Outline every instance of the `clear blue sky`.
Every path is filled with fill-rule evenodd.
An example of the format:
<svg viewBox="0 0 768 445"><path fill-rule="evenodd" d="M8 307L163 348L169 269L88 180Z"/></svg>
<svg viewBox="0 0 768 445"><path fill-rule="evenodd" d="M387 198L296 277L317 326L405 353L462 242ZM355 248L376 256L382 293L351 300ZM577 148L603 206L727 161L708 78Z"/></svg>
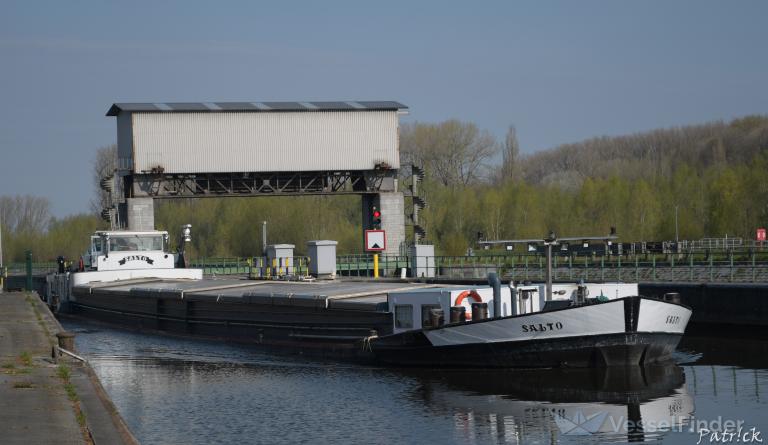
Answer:
<svg viewBox="0 0 768 445"><path fill-rule="evenodd" d="M412 107L406 120L433 121L455 118L473 122L501 137L508 125L515 124L524 153L594 136L619 134L768 112L768 1L665 1L457 2L437 1L335 2L87 1L3 1L0 5L0 195L31 194L49 197L57 216L86 211L93 192L89 174L95 149L116 141L115 120L104 115L113 101L342 100L397 100Z"/></svg>

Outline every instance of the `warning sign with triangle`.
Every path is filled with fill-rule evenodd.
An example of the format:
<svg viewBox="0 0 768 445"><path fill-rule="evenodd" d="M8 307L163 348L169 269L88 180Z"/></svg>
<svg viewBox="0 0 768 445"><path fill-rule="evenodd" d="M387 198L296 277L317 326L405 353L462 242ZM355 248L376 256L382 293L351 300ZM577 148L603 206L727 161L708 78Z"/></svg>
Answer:
<svg viewBox="0 0 768 445"><path fill-rule="evenodd" d="M384 230L365 230L365 251L384 251L386 248L386 235Z"/></svg>

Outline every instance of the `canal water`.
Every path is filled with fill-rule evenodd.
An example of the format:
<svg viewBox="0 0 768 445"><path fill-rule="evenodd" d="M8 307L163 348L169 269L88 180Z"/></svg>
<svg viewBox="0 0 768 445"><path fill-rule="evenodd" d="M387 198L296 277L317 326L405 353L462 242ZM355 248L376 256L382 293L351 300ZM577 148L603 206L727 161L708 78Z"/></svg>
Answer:
<svg viewBox="0 0 768 445"><path fill-rule="evenodd" d="M248 346L212 341L137 333L79 321L64 320L64 328L75 332L78 351L88 358L104 386L136 437L144 444L318 444L390 444L613 443L648 441L673 444L719 443L768 443L768 340L724 339L686 336L675 355L677 364L644 368L542 371L392 369L270 354ZM712 432L724 431L741 434L723 437Z"/></svg>

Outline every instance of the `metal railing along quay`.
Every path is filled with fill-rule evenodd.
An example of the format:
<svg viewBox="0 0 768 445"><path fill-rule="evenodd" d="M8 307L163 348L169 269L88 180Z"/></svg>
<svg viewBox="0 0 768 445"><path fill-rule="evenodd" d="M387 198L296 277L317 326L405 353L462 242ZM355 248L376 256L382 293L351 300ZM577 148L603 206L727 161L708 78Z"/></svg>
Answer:
<svg viewBox="0 0 768 445"><path fill-rule="evenodd" d="M337 274L342 276L361 277L374 277L374 260L372 254L353 254L337 256L336 263ZM395 256L379 255L379 266L380 276L400 276L402 268L410 269L411 265L409 256Z"/></svg>
<svg viewBox="0 0 768 445"><path fill-rule="evenodd" d="M55 272L57 269L57 262L35 262L31 264L32 274L35 275L42 275ZM27 272L27 263L8 263L4 268L4 273L8 276L25 275Z"/></svg>
<svg viewBox="0 0 768 445"><path fill-rule="evenodd" d="M565 281L625 281L648 282L674 281L679 282L738 282L743 283L768 282L768 256L763 252L733 252L723 254L708 254L684 255L680 254L619 256L553 256L553 279ZM502 255L481 254L470 256L446 256L420 257L379 255L379 276L386 277L414 276L412 268L417 261L424 266L419 269L423 276L444 279L483 279L491 272L497 272L503 279L519 281L541 281L545 279L546 259L541 255L510 254ZM188 267L202 268L205 275L238 275L261 279L289 276L307 276L309 272L309 258L300 256L287 259L268 260L264 257L239 258L235 257L192 259ZM373 254L337 255L337 275L351 277L374 277ZM20 263L9 263L3 273L5 277L24 276L30 271L34 277L57 271L57 262L37 262L32 264Z"/></svg>
<svg viewBox="0 0 768 445"><path fill-rule="evenodd" d="M300 256L296 256L289 258L269 259L265 257L232 258L203 258L190 261L189 267L203 269L203 275L246 275L251 278L260 279L289 276L296 276L301 277L309 275L309 258Z"/></svg>
<svg viewBox="0 0 768 445"><path fill-rule="evenodd" d="M666 281L693 282L768 282L768 258L760 258L755 255L745 258L729 255L718 257L711 255L707 257L668 255L660 258L636 256L629 258L617 256L609 257L557 257L553 257L553 279L565 281L630 281L643 282ZM541 281L545 279L546 259L539 255L483 255L479 256L436 256L427 258L435 265L427 275L447 279L483 279L491 272L495 272L505 279L519 281ZM345 255L337 257L337 273L342 276L373 277L373 255ZM399 277L404 267L407 271L407 276L414 276L410 271L414 258L403 256L379 256L379 276Z"/></svg>

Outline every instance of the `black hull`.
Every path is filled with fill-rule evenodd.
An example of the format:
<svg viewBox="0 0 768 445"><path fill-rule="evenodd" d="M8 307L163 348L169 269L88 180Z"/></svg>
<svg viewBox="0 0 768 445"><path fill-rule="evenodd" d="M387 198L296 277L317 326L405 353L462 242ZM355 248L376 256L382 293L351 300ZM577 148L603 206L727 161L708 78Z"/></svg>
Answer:
<svg viewBox="0 0 768 445"><path fill-rule="evenodd" d="M595 306L601 308L619 304L624 309L624 319L620 322L627 332L587 336L574 336L527 340L484 342L439 346L432 345L422 330L391 335L392 317L388 312L333 309L299 304L293 306L221 301L208 298L158 298L149 296L82 295L66 306L75 315L139 330L218 339L257 345L282 353L298 353L318 356L368 361L375 360L380 364L404 366L487 368L538 368L624 366L642 365L670 359L683 334L659 332L636 332L641 297L631 297ZM537 314L483 320L469 324L447 325L441 329L459 329L463 326L481 326L519 317L538 316ZM581 310L568 308L557 311Z"/></svg>
<svg viewBox="0 0 768 445"><path fill-rule="evenodd" d="M681 338L682 334L654 333L622 333L603 335L522 341L472 344L436 347L431 345L425 336L421 332L412 334L411 345L404 345L398 339L392 342L382 339L373 344L373 351L378 361L385 364L405 366L464 367L487 368L536 368L629 366L642 365L669 360Z"/></svg>
<svg viewBox="0 0 768 445"><path fill-rule="evenodd" d="M371 351L362 347L364 338L371 335L374 330L387 328L391 322L387 314L377 313L349 313L314 310L300 307L276 309L259 305L216 304L211 307L203 302L190 302L166 300L144 301L144 306L128 308L136 299L113 297L91 301L69 302L66 315L104 323L138 331L222 340L258 346L266 350L289 354L303 354L319 357L326 357L369 361L372 357Z"/></svg>

